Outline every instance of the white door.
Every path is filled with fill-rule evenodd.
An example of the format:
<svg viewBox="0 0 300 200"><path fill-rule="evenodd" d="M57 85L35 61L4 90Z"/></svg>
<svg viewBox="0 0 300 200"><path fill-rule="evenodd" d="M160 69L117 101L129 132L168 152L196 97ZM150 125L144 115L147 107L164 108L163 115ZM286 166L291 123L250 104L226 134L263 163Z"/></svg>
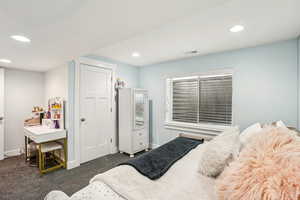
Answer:
<svg viewBox="0 0 300 200"><path fill-rule="evenodd" d="M4 69L2 68L0 68L0 160L3 160L4 158Z"/></svg>
<svg viewBox="0 0 300 200"><path fill-rule="evenodd" d="M83 64L80 64L80 115L81 155L81 163L89 161L105 155L110 154L110 147L113 130L112 101L112 70Z"/></svg>

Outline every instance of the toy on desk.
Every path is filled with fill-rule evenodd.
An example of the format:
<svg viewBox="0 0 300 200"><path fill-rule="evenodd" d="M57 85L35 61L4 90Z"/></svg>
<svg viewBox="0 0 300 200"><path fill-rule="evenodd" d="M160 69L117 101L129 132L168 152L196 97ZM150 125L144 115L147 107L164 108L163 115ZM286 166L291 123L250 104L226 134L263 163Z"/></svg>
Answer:
<svg viewBox="0 0 300 200"><path fill-rule="evenodd" d="M33 126L40 125L40 118L38 117L32 117L34 118L26 119L24 122L24 126Z"/></svg>
<svg viewBox="0 0 300 200"><path fill-rule="evenodd" d="M41 125L42 121L42 120L44 117L44 113L43 108L38 106L34 106L32 110L31 116L30 118L25 120L24 123L25 126L32 126Z"/></svg>
<svg viewBox="0 0 300 200"><path fill-rule="evenodd" d="M40 113L44 112L43 107L35 106L34 105L32 112L33 113Z"/></svg>

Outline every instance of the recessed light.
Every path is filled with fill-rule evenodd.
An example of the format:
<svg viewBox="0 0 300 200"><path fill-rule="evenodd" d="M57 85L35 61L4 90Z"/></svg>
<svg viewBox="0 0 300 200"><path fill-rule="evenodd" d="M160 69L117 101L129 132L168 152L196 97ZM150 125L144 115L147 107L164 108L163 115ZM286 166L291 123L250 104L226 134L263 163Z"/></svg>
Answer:
<svg viewBox="0 0 300 200"><path fill-rule="evenodd" d="M229 30L234 33L239 32L244 30L244 26L240 25L236 25L234 26Z"/></svg>
<svg viewBox="0 0 300 200"><path fill-rule="evenodd" d="M140 54L138 52L134 52L133 54L132 52L132 57L140 57Z"/></svg>
<svg viewBox="0 0 300 200"><path fill-rule="evenodd" d="M26 43L30 43L32 41L30 39L24 36L20 35L12 35L11 38L17 41Z"/></svg>
<svg viewBox="0 0 300 200"><path fill-rule="evenodd" d="M5 63L11 63L11 60L5 59L0 59L0 62Z"/></svg>

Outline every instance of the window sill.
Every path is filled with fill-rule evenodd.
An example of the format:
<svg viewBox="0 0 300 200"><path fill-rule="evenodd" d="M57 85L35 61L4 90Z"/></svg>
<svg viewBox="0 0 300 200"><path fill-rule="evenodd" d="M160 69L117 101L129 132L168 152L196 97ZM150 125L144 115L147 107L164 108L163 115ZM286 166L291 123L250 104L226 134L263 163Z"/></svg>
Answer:
<svg viewBox="0 0 300 200"><path fill-rule="evenodd" d="M219 134L227 129L231 127L231 126L218 125L206 124L195 124L180 122L168 121L170 122L165 122L165 128L167 129L181 131L195 133L209 135L215 136Z"/></svg>

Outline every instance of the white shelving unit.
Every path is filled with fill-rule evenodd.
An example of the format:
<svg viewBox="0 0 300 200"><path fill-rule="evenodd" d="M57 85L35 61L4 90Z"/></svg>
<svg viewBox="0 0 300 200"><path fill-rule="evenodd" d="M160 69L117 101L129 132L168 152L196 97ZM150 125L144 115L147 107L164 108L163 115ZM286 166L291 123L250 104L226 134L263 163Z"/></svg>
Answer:
<svg viewBox="0 0 300 200"><path fill-rule="evenodd" d="M122 154L124 152L130 154L130 157L134 157L135 152L136 153L144 150L148 151L149 145L149 107L148 94L146 90L140 89L126 88L119 89L119 142L119 149Z"/></svg>
<svg viewBox="0 0 300 200"><path fill-rule="evenodd" d="M55 126L55 121L58 121L60 130L61 129L65 129L64 116L64 101L63 99L59 97L55 97L48 100L48 105L50 109L51 119L49 119L53 122L53 126ZM54 128L56 127L51 127Z"/></svg>

